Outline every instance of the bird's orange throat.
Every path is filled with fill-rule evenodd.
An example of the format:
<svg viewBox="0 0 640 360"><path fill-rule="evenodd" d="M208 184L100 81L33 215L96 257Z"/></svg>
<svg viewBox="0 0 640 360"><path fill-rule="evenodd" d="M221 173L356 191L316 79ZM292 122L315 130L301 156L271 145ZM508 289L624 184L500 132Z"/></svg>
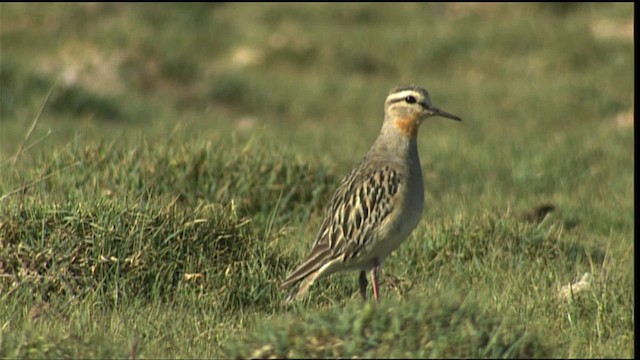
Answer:
<svg viewBox="0 0 640 360"><path fill-rule="evenodd" d="M394 123L395 127L399 130L401 134L409 138L414 139L417 137L419 127L421 122L419 116L408 116L410 117L397 118Z"/></svg>

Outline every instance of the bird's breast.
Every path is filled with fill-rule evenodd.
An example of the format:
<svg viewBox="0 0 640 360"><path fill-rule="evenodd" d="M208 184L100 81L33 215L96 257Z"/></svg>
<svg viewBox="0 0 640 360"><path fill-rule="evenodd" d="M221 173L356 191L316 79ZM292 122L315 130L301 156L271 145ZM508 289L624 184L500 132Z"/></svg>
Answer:
<svg viewBox="0 0 640 360"><path fill-rule="evenodd" d="M421 174L413 174L403 183L399 200L393 214L389 217L388 222L379 235L381 241L376 241L375 245L370 253L381 262L392 252L399 247L401 243L405 240L415 228L420 221L424 204L424 189Z"/></svg>

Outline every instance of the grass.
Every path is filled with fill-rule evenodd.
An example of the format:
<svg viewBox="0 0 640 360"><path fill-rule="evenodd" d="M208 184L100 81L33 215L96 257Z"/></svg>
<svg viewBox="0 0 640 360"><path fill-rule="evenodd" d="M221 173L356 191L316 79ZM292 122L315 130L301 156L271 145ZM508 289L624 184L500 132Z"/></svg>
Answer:
<svg viewBox="0 0 640 360"><path fill-rule="evenodd" d="M0 11L0 358L386 357L634 357L634 161L633 4L161 4L1 4ZM310 248L329 198L343 176L363 156L380 127L383 97L391 86L408 82L427 86L435 104L465 119L461 124L436 119L423 125L419 139L427 201L421 224L383 267L382 303L361 305L354 274L335 275L314 285L307 299L287 307L279 283ZM588 272L588 285L578 282Z"/></svg>

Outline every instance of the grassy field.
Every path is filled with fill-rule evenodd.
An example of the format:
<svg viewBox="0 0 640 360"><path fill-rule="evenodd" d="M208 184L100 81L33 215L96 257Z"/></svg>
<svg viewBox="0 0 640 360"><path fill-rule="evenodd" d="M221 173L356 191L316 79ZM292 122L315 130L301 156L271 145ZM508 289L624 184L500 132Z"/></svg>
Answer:
<svg viewBox="0 0 640 360"><path fill-rule="evenodd" d="M608 4L15 4L2 4L0 15L0 358L398 357L634 357L634 4ZM309 250L331 194L343 176L360 160L381 128L383 99L390 87L412 82L429 88L434 104L465 119L462 124L438 119L423 124L419 138L427 201L422 221L402 247L388 259L383 270L381 303L361 304L355 272L317 281L306 300L287 307L279 283Z"/></svg>

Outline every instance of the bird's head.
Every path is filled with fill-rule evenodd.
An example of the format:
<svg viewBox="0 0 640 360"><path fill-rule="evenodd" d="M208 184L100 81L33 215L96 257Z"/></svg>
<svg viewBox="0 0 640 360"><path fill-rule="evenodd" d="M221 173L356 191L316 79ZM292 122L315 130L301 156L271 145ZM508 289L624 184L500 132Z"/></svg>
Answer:
<svg viewBox="0 0 640 360"><path fill-rule="evenodd" d="M412 138L416 137L420 124L426 119L433 116L438 116L455 120L462 121L459 117L437 108L432 105L428 92L423 88L413 85L406 85L393 88L389 93L385 101L385 122L389 122L394 127L399 130L402 134Z"/></svg>

